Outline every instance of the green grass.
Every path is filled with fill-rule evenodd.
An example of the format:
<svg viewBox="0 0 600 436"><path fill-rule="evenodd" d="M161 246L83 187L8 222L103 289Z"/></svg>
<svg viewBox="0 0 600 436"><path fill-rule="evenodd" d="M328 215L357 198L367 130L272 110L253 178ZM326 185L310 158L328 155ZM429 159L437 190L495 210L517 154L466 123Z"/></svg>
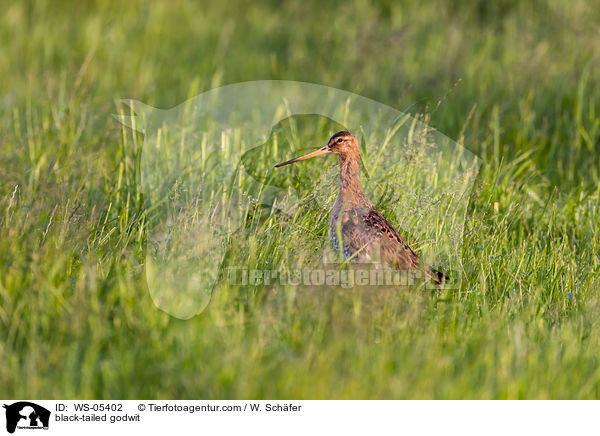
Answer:
<svg viewBox="0 0 600 436"><path fill-rule="evenodd" d="M321 2L263 3L249 8L234 4L199 5L185 1L140 3L107 1L73 5L62 1L7 2L0 19L0 385L3 398L600 398L600 75L600 4L596 1L498 1L408 1L401 5L362 1L323 8ZM144 267L151 216L144 207L147 197L140 184L141 136L121 128L111 115L120 110L119 99L131 97L165 109L218 85L260 79L302 80L346 89L428 118L431 125L482 157L483 163L470 200L460 255L465 275L460 289L452 293L427 293L404 289L334 289L229 286L221 280L206 311L185 322L156 309L148 291ZM247 223L253 235L230 246L231 259L243 259L249 267L286 265L305 236L310 248L326 241L327 213L306 203L290 221L268 215Z"/></svg>

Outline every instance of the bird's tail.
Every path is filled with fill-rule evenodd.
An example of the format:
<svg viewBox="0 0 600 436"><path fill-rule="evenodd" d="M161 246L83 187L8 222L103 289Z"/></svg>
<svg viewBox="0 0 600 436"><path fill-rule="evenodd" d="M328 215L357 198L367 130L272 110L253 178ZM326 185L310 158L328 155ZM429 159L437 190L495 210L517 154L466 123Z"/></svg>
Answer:
<svg viewBox="0 0 600 436"><path fill-rule="evenodd" d="M450 280L449 279L448 275L443 272L442 272L430 267L427 272L427 280L429 280L433 282L436 286L440 286L448 282Z"/></svg>

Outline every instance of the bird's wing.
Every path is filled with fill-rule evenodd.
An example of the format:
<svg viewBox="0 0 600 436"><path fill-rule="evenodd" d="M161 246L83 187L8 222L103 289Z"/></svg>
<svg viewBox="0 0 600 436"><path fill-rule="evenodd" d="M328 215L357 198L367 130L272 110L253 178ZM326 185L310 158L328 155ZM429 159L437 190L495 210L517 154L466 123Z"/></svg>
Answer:
<svg viewBox="0 0 600 436"><path fill-rule="evenodd" d="M371 207L367 209L352 209L342 214L341 229L343 241L343 254L345 258L353 257L359 261L377 260L394 267L402 269L413 269L418 267L420 263L419 257L409 246L400 235L385 219L381 214ZM337 236L331 235L337 250Z"/></svg>
<svg viewBox="0 0 600 436"><path fill-rule="evenodd" d="M371 207L367 209L352 209L342 214L341 225L341 232L343 240L342 254L346 258L352 258L357 261L362 262L379 261L392 267L402 270L412 270L423 269L426 280L431 280L437 284L442 284L448 281L448 276L444 273L422 264L420 257L416 254L398 232L378 211ZM337 234L331 234L335 249L339 250Z"/></svg>
<svg viewBox="0 0 600 436"><path fill-rule="evenodd" d="M397 230L375 209L371 207L364 219L365 227L368 228L370 233L377 235L379 242L380 255L381 261L395 267L402 269L411 269L418 268L420 264L420 258L410 247Z"/></svg>

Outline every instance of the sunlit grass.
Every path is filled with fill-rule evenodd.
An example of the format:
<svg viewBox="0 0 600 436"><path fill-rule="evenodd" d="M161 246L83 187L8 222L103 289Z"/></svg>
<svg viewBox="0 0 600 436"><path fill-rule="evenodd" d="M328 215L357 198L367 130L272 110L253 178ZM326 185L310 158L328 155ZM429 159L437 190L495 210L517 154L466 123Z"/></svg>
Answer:
<svg viewBox="0 0 600 436"><path fill-rule="evenodd" d="M251 8L217 5L202 9L187 0L159 3L103 2L79 6L41 0L30 6L10 2L0 19L0 303L0 388L7 398L235 398L598 398L600 394L600 281L600 191L599 166L600 111L598 22L600 9L591 2L536 1L532 6L504 0L498 7L482 2L407 2L404 6L362 2L325 10L320 3L276 7L267 3ZM205 311L185 322L158 310L149 294L144 267L152 216L141 176L143 136L123 128L110 116L122 109L119 98L131 97L165 109L214 86L246 80L270 78L313 81L353 91L430 118L431 125L466 146L484 161L470 199L460 254L463 282L456 292L435 293L393 289L323 289L271 286L231 286L220 280ZM306 183L316 167L311 164L289 170L281 180L300 194L302 207L279 214L249 212L242 241L229 241L227 260L253 268L274 269L305 260L327 242L328 211L310 198ZM286 151L277 148L258 159L257 172L280 161ZM316 125L315 132L326 136L329 125ZM260 191L266 204L276 195ZM257 182L246 170L243 183ZM335 158L329 162L335 177Z"/></svg>

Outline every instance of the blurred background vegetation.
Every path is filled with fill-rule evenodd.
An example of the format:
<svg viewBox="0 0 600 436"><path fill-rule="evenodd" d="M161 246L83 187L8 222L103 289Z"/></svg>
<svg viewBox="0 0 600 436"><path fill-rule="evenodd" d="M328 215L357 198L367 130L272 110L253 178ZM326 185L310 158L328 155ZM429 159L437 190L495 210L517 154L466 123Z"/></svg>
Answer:
<svg viewBox="0 0 600 436"><path fill-rule="evenodd" d="M85 2L41 1L3 1L0 19L0 328L0 392L8 398L287 398L598 398L600 394L599 210L600 192L600 2L593 0L484 1L480 0L425 1L279 2L124 2L102 0ZM138 187L139 138L120 127L111 115L119 110L119 98L134 98L165 109L208 89L224 84L261 79L282 79L312 82L350 90L408 112L426 114L431 125L479 155L485 161L470 206L463 256L468 275L459 294L444 297L392 291L366 296L358 290L316 294L290 289L260 291L222 287L206 312L190 321L179 321L157 310L148 296L143 274L144 222L143 198ZM249 242L250 258L258 249Z"/></svg>

